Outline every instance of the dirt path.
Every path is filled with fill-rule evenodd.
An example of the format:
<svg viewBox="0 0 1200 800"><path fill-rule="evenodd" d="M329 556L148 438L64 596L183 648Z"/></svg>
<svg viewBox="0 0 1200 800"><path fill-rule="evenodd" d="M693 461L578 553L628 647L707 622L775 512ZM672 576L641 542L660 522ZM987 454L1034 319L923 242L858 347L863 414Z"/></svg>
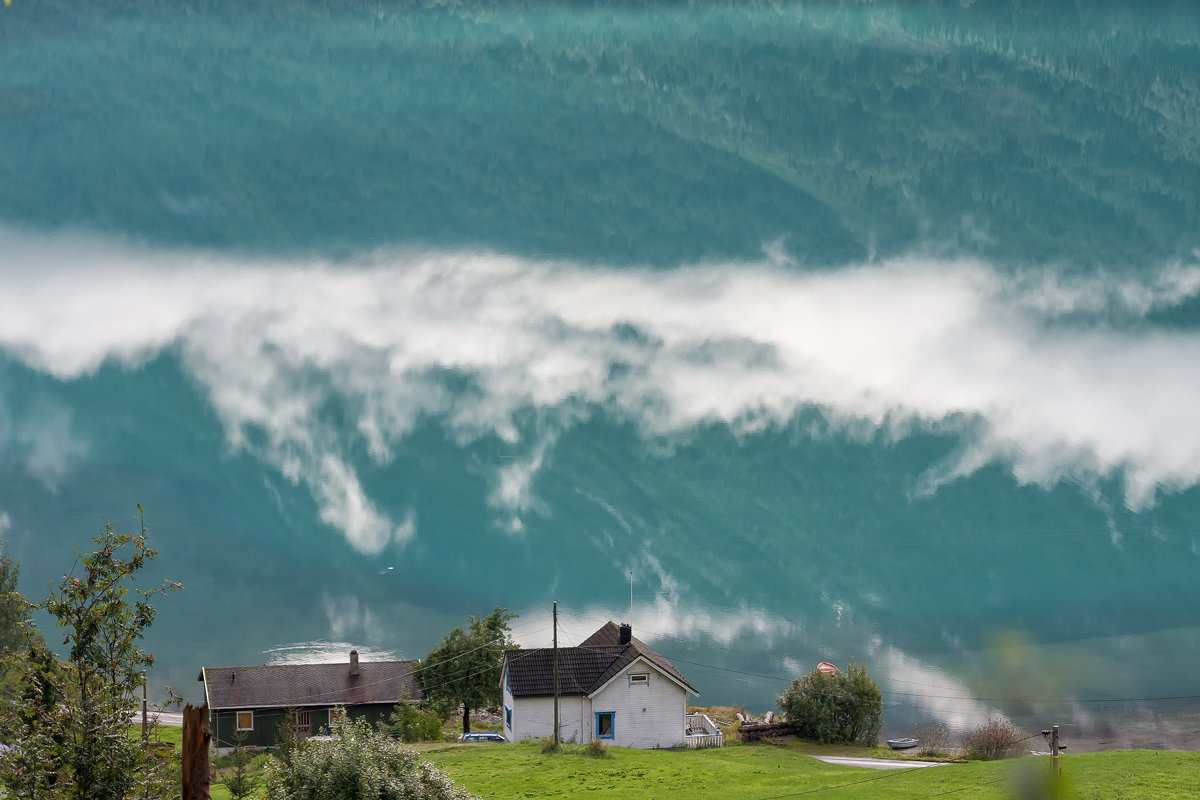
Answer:
<svg viewBox="0 0 1200 800"><path fill-rule="evenodd" d="M826 763L882 770L910 769L942 766L944 762L932 762L854 757L824 756L811 756Z"/></svg>

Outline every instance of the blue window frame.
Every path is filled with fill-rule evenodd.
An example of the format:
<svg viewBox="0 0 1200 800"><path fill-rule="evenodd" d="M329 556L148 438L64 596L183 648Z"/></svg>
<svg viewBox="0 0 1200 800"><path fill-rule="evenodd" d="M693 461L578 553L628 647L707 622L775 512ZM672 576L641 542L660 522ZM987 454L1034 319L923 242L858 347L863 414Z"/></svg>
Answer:
<svg viewBox="0 0 1200 800"><path fill-rule="evenodd" d="M595 715L595 723L596 737L602 739L610 739L614 738L615 732L615 712L597 712Z"/></svg>
<svg viewBox="0 0 1200 800"><path fill-rule="evenodd" d="M506 728L511 731L512 729L512 708L506 705L504 706L505 716L505 720Z"/></svg>

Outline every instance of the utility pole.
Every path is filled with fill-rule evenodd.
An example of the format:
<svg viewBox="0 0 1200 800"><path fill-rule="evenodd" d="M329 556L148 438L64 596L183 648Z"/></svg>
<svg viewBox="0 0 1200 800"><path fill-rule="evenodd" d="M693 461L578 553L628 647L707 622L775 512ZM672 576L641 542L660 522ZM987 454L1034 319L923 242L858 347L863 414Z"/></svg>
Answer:
<svg viewBox="0 0 1200 800"><path fill-rule="evenodd" d="M553 609L553 712L554 744L556 748L560 745L559 714L559 667L557 633L557 602L554 600Z"/></svg>

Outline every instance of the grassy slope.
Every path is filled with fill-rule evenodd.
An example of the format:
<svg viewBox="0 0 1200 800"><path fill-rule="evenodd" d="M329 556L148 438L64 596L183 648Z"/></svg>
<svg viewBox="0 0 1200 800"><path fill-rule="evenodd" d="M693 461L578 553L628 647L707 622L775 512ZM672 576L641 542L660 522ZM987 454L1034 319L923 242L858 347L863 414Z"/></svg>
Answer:
<svg viewBox="0 0 1200 800"><path fill-rule="evenodd" d="M1014 772L1023 767L1045 772L1046 759L1025 759L1015 762L955 764L923 770L884 772L830 765L812 759L795 747L760 745L691 752L612 749L610 759L594 759L580 748L558 755L543 755L535 744L511 745L431 746L425 755L472 792L484 798L565 797L592 791L617 800L645 800L685 795L691 800L736 796L756 800L818 790L823 798L871 797L909 800L953 792L956 798L1007 799ZM1069 798L1191 798L1200 794L1200 753L1142 751L1115 751L1063 757Z"/></svg>

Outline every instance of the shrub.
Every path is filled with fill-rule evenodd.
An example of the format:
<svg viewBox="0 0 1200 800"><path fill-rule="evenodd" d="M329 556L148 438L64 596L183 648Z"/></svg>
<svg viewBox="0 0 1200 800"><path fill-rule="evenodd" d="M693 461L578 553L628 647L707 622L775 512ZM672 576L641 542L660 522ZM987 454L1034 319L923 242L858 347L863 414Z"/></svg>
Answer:
<svg viewBox="0 0 1200 800"><path fill-rule="evenodd" d="M443 737L441 720L432 712L422 709L415 703L403 701L395 706L386 722L381 721L377 724L381 732L408 743L423 741L440 741Z"/></svg>
<svg viewBox="0 0 1200 800"><path fill-rule="evenodd" d="M414 750L371 729L363 720L345 722L338 727L330 740L304 742L294 749L288 761L276 758L267 765L265 797L271 800L408 800L467 800L473 797L457 786L432 765L420 759Z"/></svg>
<svg viewBox="0 0 1200 800"><path fill-rule="evenodd" d="M951 733L948 727L943 723L931 720L927 723L914 725L914 737L920 742L917 754L921 756L943 756L949 753L951 745Z"/></svg>
<svg viewBox="0 0 1200 800"><path fill-rule="evenodd" d="M230 764L231 768L222 781L230 796L231 800L244 800L255 796L262 783L261 777L252 771L252 764L253 756L245 747L246 732L240 731L234 734L235 747L230 755Z"/></svg>
<svg viewBox="0 0 1200 800"><path fill-rule="evenodd" d="M790 722L796 726L800 737L824 743L853 743L876 744L882 725L882 699L880 691L864 665L852 661L845 672L828 674L815 669L806 675L794 678L791 685L777 700Z"/></svg>
<svg viewBox="0 0 1200 800"><path fill-rule="evenodd" d="M540 740L539 747L539 751L544 754L555 753L559 751L560 745L551 737L545 737Z"/></svg>
<svg viewBox="0 0 1200 800"><path fill-rule="evenodd" d="M596 758L609 758L611 755L607 746L601 739L592 739L587 746L588 754Z"/></svg>
<svg viewBox="0 0 1200 800"><path fill-rule="evenodd" d="M993 760L1013 757L1021 754L1024 749L1022 745L1026 738L1020 730L1005 717L994 717L975 727L964 737L963 746L965 754L968 758L982 760Z"/></svg>

